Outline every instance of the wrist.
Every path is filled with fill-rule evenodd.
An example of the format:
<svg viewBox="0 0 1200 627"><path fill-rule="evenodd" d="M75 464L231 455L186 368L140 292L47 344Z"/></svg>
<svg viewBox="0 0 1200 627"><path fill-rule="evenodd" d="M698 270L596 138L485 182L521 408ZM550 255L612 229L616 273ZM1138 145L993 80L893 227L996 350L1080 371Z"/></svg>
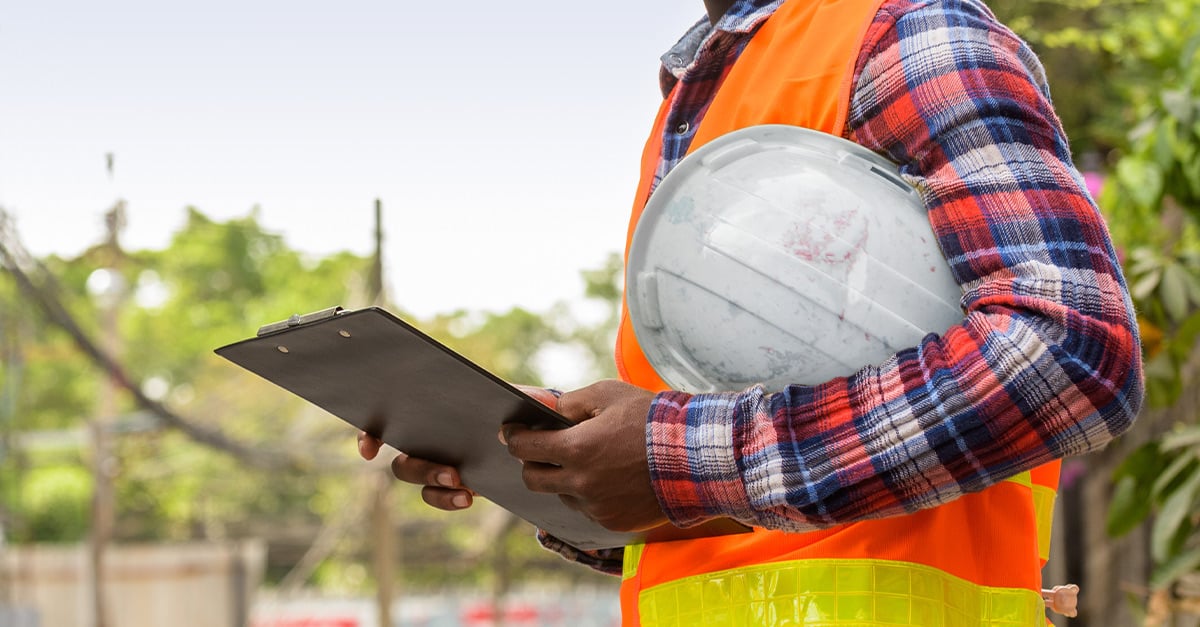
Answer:
<svg viewBox="0 0 1200 627"><path fill-rule="evenodd" d="M661 508L673 524L683 527L695 525L710 519L725 516L740 519L750 509L738 464L733 426L739 394L714 394L694 395L678 392L664 392L657 395L651 405L646 426L647 452L652 486Z"/></svg>

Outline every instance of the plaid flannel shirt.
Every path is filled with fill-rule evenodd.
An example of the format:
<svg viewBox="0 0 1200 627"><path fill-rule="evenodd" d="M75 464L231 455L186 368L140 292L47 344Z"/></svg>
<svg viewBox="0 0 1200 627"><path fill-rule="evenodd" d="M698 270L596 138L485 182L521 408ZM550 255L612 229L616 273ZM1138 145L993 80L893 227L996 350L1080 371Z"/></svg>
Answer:
<svg viewBox="0 0 1200 627"><path fill-rule="evenodd" d="M647 445L653 486L670 521L685 526L716 517L729 517L754 526L800 532L936 506L1052 460L1100 448L1131 425L1142 401L1141 357L1133 308L1106 226L1071 161L1067 141L1052 106L1042 67L1032 51L977 0L886 0L869 29L857 61L845 136L900 164L902 175L922 193L935 234L963 291L963 323L849 377L771 394L760 388L721 394L662 393L656 397L647 421ZM718 85L757 26L782 2L741 0L712 29L702 20L663 58L662 87L681 90L670 119L699 120ZM605 572L620 573L621 549L583 552L541 533L543 545ZM684 155L692 135L681 126L667 132L658 172L660 180Z"/></svg>

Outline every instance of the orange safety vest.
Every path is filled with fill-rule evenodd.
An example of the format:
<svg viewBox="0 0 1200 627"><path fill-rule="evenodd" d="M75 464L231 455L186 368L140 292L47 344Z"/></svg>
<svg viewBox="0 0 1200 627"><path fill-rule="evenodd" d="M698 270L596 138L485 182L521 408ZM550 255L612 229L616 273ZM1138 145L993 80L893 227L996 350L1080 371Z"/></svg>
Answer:
<svg viewBox="0 0 1200 627"><path fill-rule="evenodd" d="M1059 465L1055 462L940 506L902 516L846 524L805 534L757 529L748 534L627 546L620 595L624 625L797 625L890 624L930 626L1046 624L1039 571L1047 558ZM718 136L750 125L773 123L791 124L843 136L856 59L867 30L883 0L788 0L761 26L727 75L696 132L691 151ZM615 352L621 379L654 392L667 389L638 346L625 302ZM642 157L642 176L629 228L626 252L654 179L673 93L663 103Z"/></svg>

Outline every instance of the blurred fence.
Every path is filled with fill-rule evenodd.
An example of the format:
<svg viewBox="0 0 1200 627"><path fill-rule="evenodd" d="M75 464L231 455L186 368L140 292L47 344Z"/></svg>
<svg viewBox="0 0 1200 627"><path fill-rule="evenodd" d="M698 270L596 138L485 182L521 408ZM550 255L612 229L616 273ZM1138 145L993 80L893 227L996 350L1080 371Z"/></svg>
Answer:
<svg viewBox="0 0 1200 627"><path fill-rule="evenodd" d="M199 543L160 545L113 545L106 554L103 580L108 617L104 624L122 627L226 627L246 625L253 603L253 595L262 580L266 547L259 541L225 543ZM81 627L94 625L88 546L33 545L0 548L0 625L8 618L21 627Z"/></svg>
<svg viewBox="0 0 1200 627"><path fill-rule="evenodd" d="M562 586L513 590L502 599L491 598L485 591L468 588L398 595L391 607L392 627L568 627L616 627L621 624L616 586L602 588ZM346 598L279 596L263 593L257 598L249 627L380 627L375 598Z"/></svg>

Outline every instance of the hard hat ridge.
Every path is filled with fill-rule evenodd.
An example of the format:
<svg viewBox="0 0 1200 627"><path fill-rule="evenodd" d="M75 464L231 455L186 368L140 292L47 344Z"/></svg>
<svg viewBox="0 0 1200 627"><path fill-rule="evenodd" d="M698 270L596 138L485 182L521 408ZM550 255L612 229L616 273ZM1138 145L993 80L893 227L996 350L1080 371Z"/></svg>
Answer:
<svg viewBox="0 0 1200 627"><path fill-rule="evenodd" d="M658 375L675 389L694 392L736 390L760 383L774 392L791 383L818 383L882 361L900 349L914 345L928 332L941 332L962 320L961 293L933 236L919 195L900 177L895 166L861 146L834 136L793 126L767 125L743 129L714 140L690 154L658 185L638 222L629 253L626 274L629 309L638 342Z"/></svg>

